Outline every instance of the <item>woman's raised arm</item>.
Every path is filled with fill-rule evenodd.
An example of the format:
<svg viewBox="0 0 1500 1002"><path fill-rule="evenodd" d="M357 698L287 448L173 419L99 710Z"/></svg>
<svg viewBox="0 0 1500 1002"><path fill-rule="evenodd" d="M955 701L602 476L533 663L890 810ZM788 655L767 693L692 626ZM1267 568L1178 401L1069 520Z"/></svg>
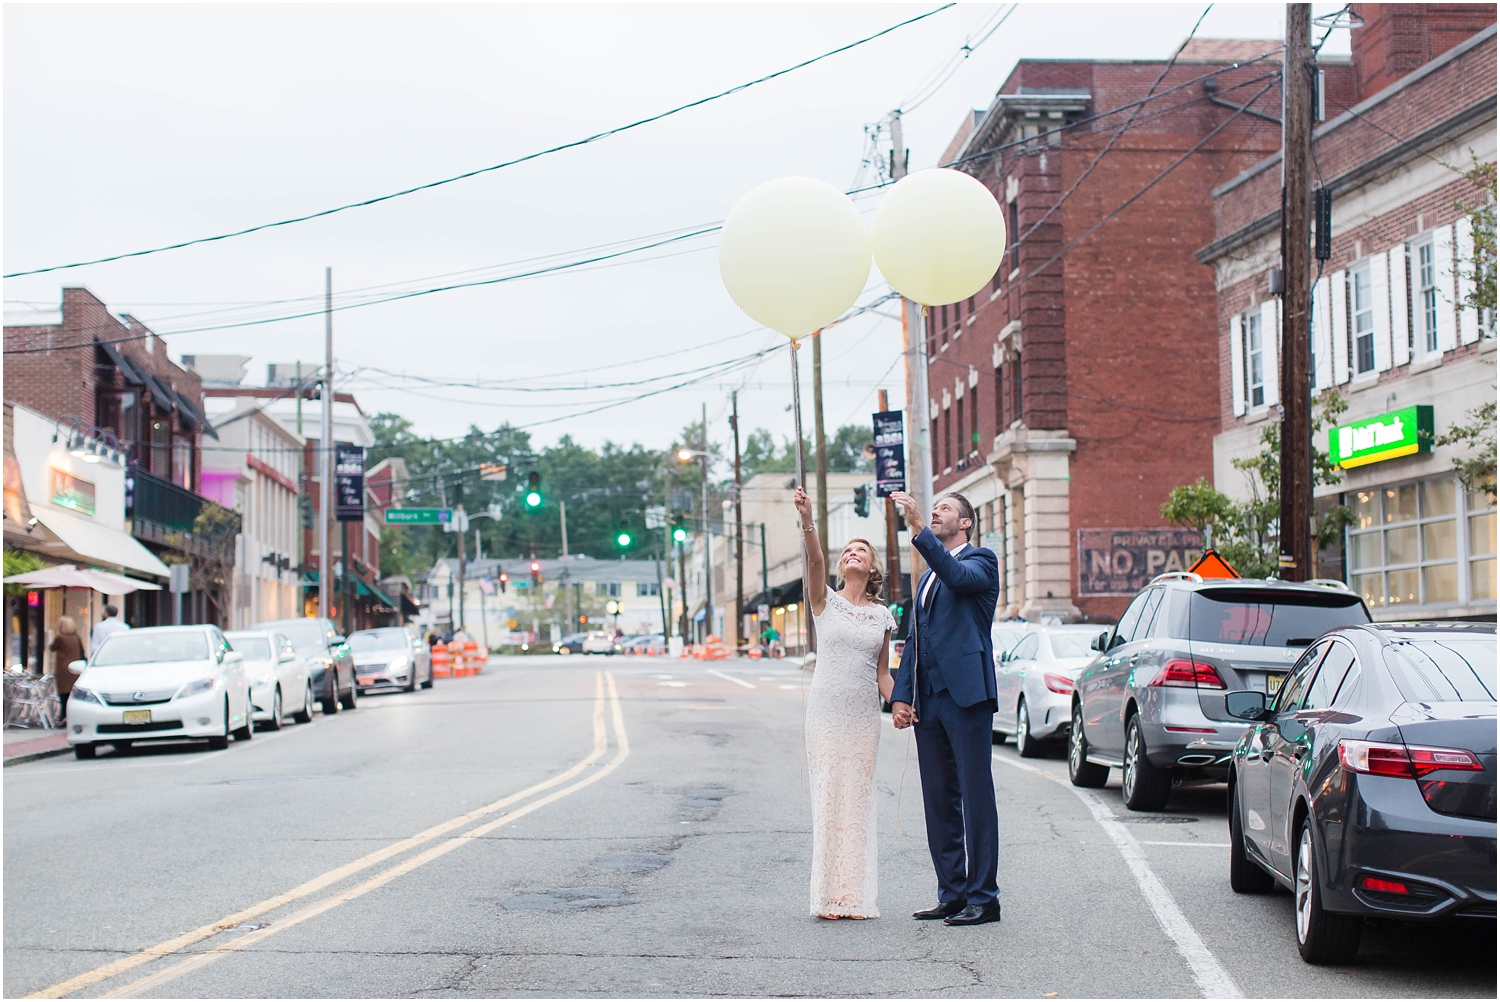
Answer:
<svg viewBox="0 0 1500 1002"><path fill-rule="evenodd" d="M798 511L806 557L806 574L803 584L803 596L814 614L821 615L826 604L827 578L823 551L812 514L811 499L799 485L794 492L794 505Z"/></svg>

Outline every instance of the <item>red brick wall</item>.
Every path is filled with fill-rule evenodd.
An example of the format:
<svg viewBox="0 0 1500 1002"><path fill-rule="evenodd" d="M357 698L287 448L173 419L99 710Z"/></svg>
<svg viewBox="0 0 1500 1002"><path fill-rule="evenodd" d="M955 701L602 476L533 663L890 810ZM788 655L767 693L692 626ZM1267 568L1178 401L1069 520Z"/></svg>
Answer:
<svg viewBox="0 0 1500 1002"><path fill-rule="evenodd" d="M1352 5L1353 11L1365 20L1365 26L1351 31L1351 47L1358 91L1357 101L1368 98L1496 21L1496 4L1359 3Z"/></svg>

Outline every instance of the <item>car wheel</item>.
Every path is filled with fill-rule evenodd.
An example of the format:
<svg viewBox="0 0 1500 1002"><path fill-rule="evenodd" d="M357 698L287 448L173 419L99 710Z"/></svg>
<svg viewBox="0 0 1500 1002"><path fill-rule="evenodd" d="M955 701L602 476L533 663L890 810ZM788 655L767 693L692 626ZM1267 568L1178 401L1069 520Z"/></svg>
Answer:
<svg viewBox="0 0 1500 1002"><path fill-rule="evenodd" d="M329 679L328 690L328 695L320 699L321 708L324 715L331 715L339 713L340 703L337 692L337 678L336 671L330 667L326 673Z"/></svg>
<svg viewBox="0 0 1500 1002"><path fill-rule="evenodd" d="M1304 820L1299 833L1297 854L1295 859L1294 895L1298 948L1305 962L1318 965L1347 963L1357 954L1364 925L1364 916L1327 912L1321 905L1321 880L1314 851L1310 820Z"/></svg>
<svg viewBox="0 0 1500 1002"><path fill-rule="evenodd" d="M223 734L208 738L208 747L212 750L223 750L229 748L230 738L230 709L227 695L223 707Z"/></svg>
<svg viewBox="0 0 1500 1002"><path fill-rule="evenodd" d="M403 690L407 692L415 692L418 687L418 670L416 665L413 661L410 671L410 679L408 684Z"/></svg>
<svg viewBox="0 0 1500 1002"><path fill-rule="evenodd" d="M1045 748L1042 743L1033 737L1031 733L1028 707L1024 698L1019 702L1017 718L1017 728L1015 737L1017 750L1020 756L1024 758L1039 758L1045 754Z"/></svg>
<svg viewBox="0 0 1500 1002"><path fill-rule="evenodd" d="M97 746L92 743L74 745L75 758L81 760L94 759L97 754Z"/></svg>
<svg viewBox="0 0 1500 1002"><path fill-rule="evenodd" d="M347 695L340 700L343 709L348 710L353 710L357 708L357 701L358 689L351 679L351 683Z"/></svg>
<svg viewBox="0 0 1500 1002"><path fill-rule="evenodd" d="M1082 703L1075 703L1073 707L1069 743L1068 768L1070 781L1074 786L1088 788L1101 788L1106 784L1110 768L1086 761L1089 747L1084 735Z"/></svg>
<svg viewBox="0 0 1500 1002"><path fill-rule="evenodd" d="M237 741L250 741L254 734L253 711L253 701L251 695L247 690L246 699L245 723L242 727L234 729L233 736Z"/></svg>
<svg viewBox="0 0 1500 1002"><path fill-rule="evenodd" d="M1249 858L1245 845L1242 815L1237 788L1232 785L1229 790L1230 861L1229 872L1231 890L1237 893L1250 894L1266 893L1274 887L1272 876Z"/></svg>
<svg viewBox="0 0 1500 1002"><path fill-rule="evenodd" d="M271 731L281 730L282 722L282 702L281 691L278 685L273 694L270 720L262 723L260 729Z"/></svg>
<svg viewBox="0 0 1500 1002"><path fill-rule="evenodd" d="M304 697L302 709L293 715L293 720L299 724L311 723L313 717L314 701L310 680L304 687Z"/></svg>
<svg viewBox="0 0 1500 1002"><path fill-rule="evenodd" d="M1159 769L1150 762L1138 715L1133 714L1127 722L1124 760L1122 772L1122 792L1127 808L1136 811L1159 811L1167 805L1171 790L1171 777L1169 771Z"/></svg>

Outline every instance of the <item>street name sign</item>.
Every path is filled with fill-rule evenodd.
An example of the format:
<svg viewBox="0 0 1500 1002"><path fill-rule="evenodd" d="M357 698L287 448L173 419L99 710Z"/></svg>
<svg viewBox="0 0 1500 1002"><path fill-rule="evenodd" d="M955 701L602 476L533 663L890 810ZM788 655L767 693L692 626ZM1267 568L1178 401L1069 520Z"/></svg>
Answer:
<svg viewBox="0 0 1500 1002"><path fill-rule="evenodd" d="M384 523L389 525L424 524L445 524L451 521L452 509L426 508L391 508L384 511Z"/></svg>
<svg viewBox="0 0 1500 1002"><path fill-rule="evenodd" d="M1434 425L1433 407L1429 405L1414 405L1402 409L1335 426L1328 431L1329 456L1334 464L1346 469L1414 454L1430 452L1433 439Z"/></svg>

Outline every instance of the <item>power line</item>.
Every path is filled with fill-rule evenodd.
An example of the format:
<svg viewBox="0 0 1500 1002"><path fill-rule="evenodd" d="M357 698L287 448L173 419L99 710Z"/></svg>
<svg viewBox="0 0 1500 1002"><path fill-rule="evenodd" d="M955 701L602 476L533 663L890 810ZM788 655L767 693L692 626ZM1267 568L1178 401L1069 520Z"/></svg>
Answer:
<svg viewBox="0 0 1500 1002"><path fill-rule="evenodd" d="M304 222L357 208L365 207L521 164L544 156L593 143L735 94L853 49L955 6L957 3L947 3L922 14L909 18L868 36L782 69L728 89L632 122L496 164L378 196L314 212L211 236L192 239L158 247L117 254L91 260L32 269L6 274L0 277L13 278L117 261L229 239L265 230Z"/></svg>

